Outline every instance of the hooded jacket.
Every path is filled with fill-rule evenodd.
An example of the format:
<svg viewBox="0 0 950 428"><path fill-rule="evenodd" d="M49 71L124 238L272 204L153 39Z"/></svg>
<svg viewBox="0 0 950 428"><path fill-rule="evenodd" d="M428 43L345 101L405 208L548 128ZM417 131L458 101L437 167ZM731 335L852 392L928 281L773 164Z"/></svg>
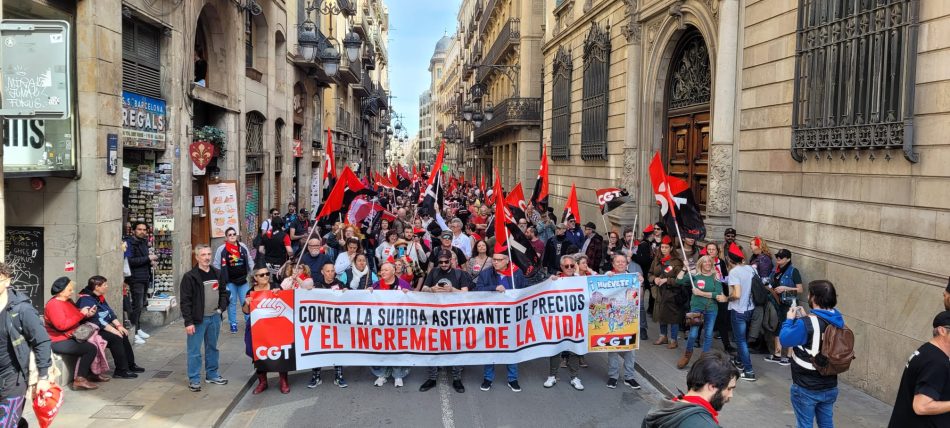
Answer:
<svg viewBox="0 0 950 428"><path fill-rule="evenodd" d="M675 401L668 399L664 399L651 409L642 421L641 428L696 428L719 427L707 409L699 405L684 401Z"/></svg>
<svg viewBox="0 0 950 428"><path fill-rule="evenodd" d="M25 380L29 378L30 352L34 350L34 357L39 376L46 376L51 365L51 343L50 338L36 310L32 305L30 298L9 287L6 292L8 296L8 304L6 308L5 320L9 346L7 349L0 349L0 352L12 352L12 360L16 362L18 370Z"/></svg>
<svg viewBox="0 0 950 428"><path fill-rule="evenodd" d="M515 265L510 263L507 272L498 272L492 267L486 267L482 269L477 278L473 291L496 291L497 286L501 285L506 289L518 289L525 288L526 284L524 276L520 269Z"/></svg>
<svg viewBox="0 0 950 428"><path fill-rule="evenodd" d="M151 261L149 257L149 253L148 242L144 239L140 239L133 236L126 238L127 246L125 256L128 260L131 273L131 279L130 284L148 284L151 280Z"/></svg>
<svg viewBox="0 0 950 428"><path fill-rule="evenodd" d="M787 319L782 326L779 336L780 341L783 347L792 347L796 357L792 359L791 369L793 382L800 387L811 390L824 390L837 387L837 375L825 376L814 370L807 369L799 364L796 360L810 361L810 356L799 347L811 347L811 340L813 332L812 322L801 318L796 319ZM836 309L827 310L819 309L812 309L812 315L818 317L820 333L823 336L825 328L830 324L838 328L844 327L844 321L840 312ZM818 342L819 346L824 338L820 337Z"/></svg>

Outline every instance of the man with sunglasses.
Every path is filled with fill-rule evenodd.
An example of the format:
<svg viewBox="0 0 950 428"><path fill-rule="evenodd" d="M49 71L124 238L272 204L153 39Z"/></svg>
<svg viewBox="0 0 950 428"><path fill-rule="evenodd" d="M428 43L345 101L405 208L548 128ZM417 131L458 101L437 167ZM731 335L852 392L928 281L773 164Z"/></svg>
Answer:
<svg viewBox="0 0 950 428"><path fill-rule="evenodd" d="M566 234L567 226L564 224L557 224L555 231L555 236L548 240L545 246L542 263L543 266L547 268L548 272L553 275L560 271L559 261L563 256L579 252L579 248L568 240Z"/></svg>
<svg viewBox="0 0 950 428"><path fill-rule="evenodd" d="M470 275L451 266L451 253L446 250L437 254L437 267L432 269L427 275L420 291L425 292L466 292L473 288ZM439 367L428 367L428 378L419 388L422 393L436 387ZM453 387L457 393L464 393L465 389L461 379L462 366L452 366Z"/></svg>
<svg viewBox="0 0 950 428"><path fill-rule="evenodd" d="M229 300L228 313L231 334L236 334L238 329L236 314L238 306L243 307L246 295L250 287L247 278L250 269L254 264L254 260L245 244L239 241L237 230L230 226L225 232L226 242L217 248L212 259L212 265L220 271L221 282L225 284L230 295ZM244 315L244 319L247 323L250 316Z"/></svg>
<svg viewBox="0 0 950 428"><path fill-rule="evenodd" d="M571 379L570 383L573 388L579 391L584 390L584 386L578 376L580 357L573 352L565 351L550 357L549 372L549 376L543 384L544 388L552 388L557 382L557 373L560 365L564 365L568 368ZM565 255L561 257L559 262L560 270L556 275L552 275L550 279L555 280L562 278L575 276L577 264L572 255Z"/></svg>
<svg viewBox="0 0 950 428"><path fill-rule="evenodd" d="M521 271L510 260L507 254L508 247L496 244L491 260L493 265L480 271L473 291L488 291L503 292L507 290L524 288L526 286L525 279ZM518 382L518 364L507 364L507 385L514 392L521 392L521 388ZM484 365L483 380L480 390L485 391L490 390L494 380L495 364Z"/></svg>

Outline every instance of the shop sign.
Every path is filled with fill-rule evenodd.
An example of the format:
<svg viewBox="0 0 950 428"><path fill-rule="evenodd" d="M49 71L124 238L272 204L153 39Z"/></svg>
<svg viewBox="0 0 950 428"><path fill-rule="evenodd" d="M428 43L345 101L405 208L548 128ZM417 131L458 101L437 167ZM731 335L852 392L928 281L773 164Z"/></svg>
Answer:
<svg viewBox="0 0 950 428"><path fill-rule="evenodd" d="M122 118L123 116L122 145L127 148L142 148L160 150L165 150L167 121L166 112L166 104L164 100L145 96L129 92L123 90Z"/></svg>

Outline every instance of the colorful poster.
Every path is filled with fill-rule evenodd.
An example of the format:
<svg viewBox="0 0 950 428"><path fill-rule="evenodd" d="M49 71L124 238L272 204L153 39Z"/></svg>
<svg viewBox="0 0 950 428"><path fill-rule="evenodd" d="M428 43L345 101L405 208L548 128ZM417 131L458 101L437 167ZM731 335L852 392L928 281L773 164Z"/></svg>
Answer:
<svg viewBox="0 0 950 428"><path fill-rule="evenodd" d="M638 349L640 287L639 279L636 275L626 274L622 275L588 277L589 308L589 323L588 330L590 334L589 347L590 352L619 351L626 351Z"/></svg>
<svg viewBox="0 0 950 428"><path fill-rule="evenodd" d="M255 293L251 301L253 349L254 358L298 370L334 365L369 366L385 364L395 366L434 366L514 363L553 356L565 350L580 354L632 349L636 344L639 285L633 275L579 277L550 280L528 288L502 292L435 293L355 290L295 290ZM617 300L617 320L623 320L629 306L634 316L632 322L616 323L614 334L593 336L588 328L595 325L590 319L592 290L599 296ZM267 325L257 320L283 318Z"/></svg>
<svg viewBox="0 0 950 428"><path fill-rule="evenodd" d="M209 209L211 225L211 238L218 238L224 237L226 229L230 227L235 228L240 235L240 226L237 207L236 182L232 181L224 181L219 183L209 185L208 197L210 200Z"/></svg>

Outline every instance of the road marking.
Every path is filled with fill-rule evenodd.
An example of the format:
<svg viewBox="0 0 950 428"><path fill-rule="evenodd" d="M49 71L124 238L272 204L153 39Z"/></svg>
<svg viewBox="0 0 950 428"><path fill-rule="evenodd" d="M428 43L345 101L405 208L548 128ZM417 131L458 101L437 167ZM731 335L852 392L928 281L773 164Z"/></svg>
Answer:
<svg viewBox="0 0 950 428"><path fill-rule="evenodd" d="M441 370L438 381L439 385L438 386L440 398L442 415L443 428L454 428L454 417L449 397L450 395L450 389L448 383L448 372L452 368L448 368L445 370Z"/></svg>

